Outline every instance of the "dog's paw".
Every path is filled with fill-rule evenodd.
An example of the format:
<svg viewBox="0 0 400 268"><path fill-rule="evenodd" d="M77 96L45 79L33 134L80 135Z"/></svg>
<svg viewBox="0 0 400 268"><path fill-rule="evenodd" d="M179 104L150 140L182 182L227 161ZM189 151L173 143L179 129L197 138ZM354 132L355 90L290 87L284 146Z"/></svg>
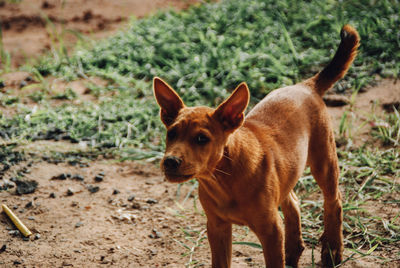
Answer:
<svg viewBox="0 0 400 268"><path fill-rule="evenodd" d="M339 241L335 240L329 241L326 237L322 236L321 239L322 244L321 259L323 267L335 267L335 265L337 265L341 263L343 256L343 244L340 239Z"/></svg>
<svg viewBox="0 0 400 268"><path fill-rule="evenodd" d="M296 268L298 267L298 263L303 251L305 249L303 241L299 241L296 243L291 243L291 245L289 248L287 245L285 252L285 257L286 255L285 262L286 266L294 268Z"/></svg>

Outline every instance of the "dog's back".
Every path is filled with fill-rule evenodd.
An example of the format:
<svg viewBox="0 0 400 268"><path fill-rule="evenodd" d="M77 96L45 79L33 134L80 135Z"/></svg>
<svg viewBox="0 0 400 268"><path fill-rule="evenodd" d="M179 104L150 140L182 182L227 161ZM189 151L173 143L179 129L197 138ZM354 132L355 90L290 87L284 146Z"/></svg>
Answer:
<svg viewBox="0 0 400 268"><path fill-rule="evenodd" d="M322 95L333 86L335 82L344 76L355 57L359 43L359 37L356 31L350 25L345 25L341 32L341 42L333 59L322 71L309 79L295 85L278 89L272 92L268 95L252 109L246 117L245 126L250 124L259 125L259 138L262 139L266 136L264 132L268 132L268 137L272 137L280 149L279 154L282 158L286 158L290 162L291 158L300 165L296 165L290 173L295 176L300 176L304 169L306 164L310 164L312 155L318 154L322 144L326 144L327 140L330 146L334 146L334 142L333 133L328 113L325 105L322 99ZM335 152L335 148L330 148L329 153ZM288 185L288 189L294 185ZM264 148L270 150L274 148Z"/></svg>

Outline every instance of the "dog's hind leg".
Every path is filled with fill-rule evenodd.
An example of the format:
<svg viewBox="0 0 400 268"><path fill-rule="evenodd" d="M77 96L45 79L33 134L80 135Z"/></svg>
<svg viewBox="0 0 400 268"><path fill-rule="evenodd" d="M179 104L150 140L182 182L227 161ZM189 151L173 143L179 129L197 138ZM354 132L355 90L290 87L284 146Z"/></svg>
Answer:
<svg viewBox="0 0 400 268"><path fill-rule="evenodd" d="M298 263L301 255L304 249L304 243L301 235L301 231L300 210L298 201L297 197L293 191L291 191L285 200L281 204L281 208L284 215L285 231L285 253L286 265L290 266L294 268L298 267Z"/></svg>
<svg viewBox="0 0 400 268"><path fill-rule="evenodd" d="M322 246L322 250L321 255L322 263L326 268L342 262L343 246L342 222L343 218L341 195L338 188L339 178L339 169L335 143L333 132L326 122L321 122L318 130L314 132L311 138L312 142L309 149L309 157L308 162L310 166L312 174L323 192L324 198L324 232L321 238Z"/></svg>

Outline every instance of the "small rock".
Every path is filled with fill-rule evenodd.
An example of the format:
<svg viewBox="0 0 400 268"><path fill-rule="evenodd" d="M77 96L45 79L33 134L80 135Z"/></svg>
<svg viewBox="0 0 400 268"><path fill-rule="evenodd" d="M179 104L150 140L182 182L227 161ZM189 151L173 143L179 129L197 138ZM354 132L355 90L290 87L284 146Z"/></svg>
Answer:
<svg viewBox="0 0 400 268"><path fill-rule="evenodd" d="M135 199L135 195L130 195L127 200L129 201L133 201Z"/></svg>
<svg viewBox="0 0 400 268"><path fill-rule="evenodd" d="M72 196L74 193L72 189L70 188L68 188L67 193L66 192L67 196Z"/></svg>
<svg viewBox="0 0 400 268"><path fill-rule="evenodd" d="M22 80L19 85L20 88L22 88L26 86L27 84L28 83L24 80Z"/></svg>
<svg viewBox="0 0 400 268"><path fill-rule="evenodd" d="M248 262L252 262L253 261L251 257L248 257L244 259L246 260L244 261Z"/></svg>
<svg viewBox="0 0 400 268"><path fill-rule="evenodd" d="M82 175L76 174L72 176L72 180L83 181L84 181L84 177Z"/></svg>
<svg viewBox="0 0 400 268"><path fill-rule="evenodd" d="M331 94L333 95L327 95L323 96L323 99L326 105L331 107L335 107L342 106L346 105L350 103L350 101L346 96L340 95L335 95Z"/></svg>
<svg viewBox="0 0 400 268"><path fill-rule="evenodd" d="M95 182L102 182L104 179L104 177L99 174L94 177Z"/></svg>
<svg viewBox="0 0 400 268"><path fill-rule="evenodd" d="M51 193L50 193L49 197L52 198L56 198L56 194L53 192Z"/></svg>
<svg viewBox="0 0 400 268"><path fill-rule="evenodd" d="M121 192L119 190L115 189L114 189L112 194L115 195L119 194Z"/></svg>
<svg viewBox="0 0 400 268"><path fill-rule="evenodd" d="M60 174L56 176L54 176L50 179L53 180L66 180L67 178L67 174L63 173Z"/></svg>
<svg viewBox="0 0 400 268"><path fill-rule="evenodd" d="M13 208L15 210L19 209L18 208L18 205L14 205Z"/></svg>
<svg viewBox="0 0 400 268"><path fill-rule="evenodd" d="M12 230L8 232L8 234L13 236L17 236L21 233L17 230Z"/></svg>
<svg viewBox="0 0 400 268"><path fill-rule="evenodd" d="M4 81L0 81L0 88L4 88L5 86L5 82Z"/></svg>
<svg viewBox="0 0 400 268"><path fill-rule="evenodd" d="M76 207L80 204L78 202L74 201L71 203L71 207Z"/></svg>
<svg viewBox="0 0 400 268"><path fill-rule="evenodd" d="M14 265L19 265L23 263L17 260L16 260L14 261L13 262Z"/></svg>
<svg viewBox="0 0 400 268"><path fill-rule="evenodd" d="M149 199L145 202L149 204L154 204L158 203L158 201L154 199Z"/></svg>
<svg viewBox="0 0 400 268"><path fill-rule="evenodd" d="M0 249L0 253L4 252L5 251L7 247L5 243Z"/></svg>
<svg viewBox="0 0 400 268"><path fill-rule="evenodd" d="M100 186L96 186L90 185L86 188L90 191L88 192L94 193L98 192L100 188L98 187Z"/></svg>
<svg viewBox="0 0 400 268"><path fill-rule="evenodd" d="M22 240L25 241L30 241L29 237L22 237Z"/></svg>
<svg viewBox="0 0 400 268"><path fill-rule="evenodd" d="M392 101L388 101L382 104L383 109L384 109L388 112L394 112L395 108L396 110L400 110L400 101L398 100L394 100Z"/></svg>
<svg viewBox="0 0 400 268"><path fill-rule="evenodd" d="M141 207L139 203L136 202L132 204L132 208L135 209L140 209Z"/></svg>
<svg viewBox="0 0 400 268"><path fill-rule="evenodd" d="M30 202L28 202L25 206L25 208L29 208L33 206L33 204L31 200Z"/></svg>
<svg viewBox="0 0 400 268"><path fill-rule="evenodd" d="M155 239L160 238L162 237L162 233L158 231L155 229L153 229L151 235L150 233L149 237Z"/></svg>
<svg viewBox="0 0 400 268"><path fill-rule="evenodd" d="M41 238L41 235L38 233L37 232L34 236L34 240L37 240Z"/></svg>
<svg viewBox="0 0 400 268"><path fill-rule="evenodd" d="M35 217L34 216L30 216L29 215L28 220L30 220L34 221L35 219Z"/></svg>
<svg viewBox="0 0 400 268"><path fill-rule="evenodd" d="M75 224L75 228L78 228L84 224L81 222L79 222Z"/></svg>
<svg viewBox="0 0 400 268"><path fill-rule="evenodd" d="M157 255L158 251L155 249L151 249L150 252L152 256L153 256Z"/></svg>
<svg viewBox="0 0 400 268"><path fill-rule="evenodd" d="M36 189L38 185L38 183L37 182L33 180L23 181L18 180L14 182L17 184L17 188L16 191L18 195L33 193Z"/></svg>

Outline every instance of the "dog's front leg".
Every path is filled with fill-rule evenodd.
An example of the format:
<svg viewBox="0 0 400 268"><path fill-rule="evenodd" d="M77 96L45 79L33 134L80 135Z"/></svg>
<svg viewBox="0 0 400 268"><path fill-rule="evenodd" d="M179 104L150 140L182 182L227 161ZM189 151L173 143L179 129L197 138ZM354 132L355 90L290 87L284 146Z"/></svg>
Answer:
<svg viewBox="0 0 400 268"><path fill-rule="evenodd" d="M284 268L285 266L284 237L284 233L282 221L279 215L277 210L264 215L258 215L256 220L251 227L256 234L260 241L263 247L263 252L267 268Z"/></svg>
<svg viewBox="0 0 400 268"><path fill-rule="evenodd" d="M221 219L213 215L207 215L208 222L207 223L207 230L208 238L212 253L212 268L226 268L230 267L231 263L232 237L232 224Z"/></svg>

